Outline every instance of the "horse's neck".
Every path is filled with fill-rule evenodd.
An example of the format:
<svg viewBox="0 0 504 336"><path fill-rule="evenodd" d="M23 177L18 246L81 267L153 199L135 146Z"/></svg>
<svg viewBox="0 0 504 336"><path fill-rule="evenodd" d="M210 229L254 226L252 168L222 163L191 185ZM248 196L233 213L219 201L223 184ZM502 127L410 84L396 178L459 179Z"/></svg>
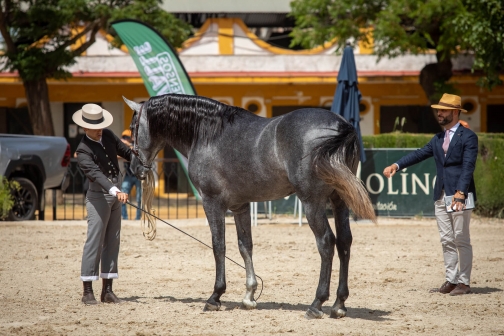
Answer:
<svg viewBox="0 0 504 336"><path fill-rule="evenodd" d="M196 142L208 142L209 139L204 136L201 138L202 129L198 129L199 134L192 134L192 136L187 136L183 134L176 134L180 131L176 128L171 130L173 133L166 135L167 144L171 146L179 152L183 154L184 156L189 157L190 152L194 145L196 145ZM234 118L257 118L257 116L247 113L243 114L239 113L236 113ZM195 113L192 107L186 106L188 107L180 107L179 113ZM209 132L214 132L215 130L216 134L207 135L207 137L212 138L214 135L218 137L223 130L219 129L214 130L209 130ZM222 127L229 127L228 122L228 116L217 116L224 119L222 121L225 125ZM208 120L199 121L203 124L200 125L202 128L209 127ZM215 111L210 111L211 114ZM164 111L169 112L168 109Z"/></svg>
<svg viewBox="0 0 504 336"><path fill-rule="evenodd" d="M168 139L167 144L175 149L182 154L187 158L192 144L186 144L179 141L175 141L169 140Z"/></svg>

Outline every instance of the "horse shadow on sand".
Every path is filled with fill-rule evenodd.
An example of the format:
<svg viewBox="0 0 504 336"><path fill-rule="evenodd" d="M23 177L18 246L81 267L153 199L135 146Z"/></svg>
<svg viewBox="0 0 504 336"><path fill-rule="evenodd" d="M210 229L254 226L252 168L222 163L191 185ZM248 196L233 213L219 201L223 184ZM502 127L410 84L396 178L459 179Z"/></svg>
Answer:
<svg viewBox="0 0 504 336"><path fill-rule="evenodd" d="M137 296L132 296L128 297L121 297L121 301L122 300L126 302L130 302L142 304L145 304L146 302L139 301L139 299L143 299L143 297Z"/></svg>
<svg viewBox="0 0 504 336"><path fill-rule="evenodd" d="M344 318L357 319L362 319L380 322L390 320L390 319L386 317L392 313L389 311L373 309L362 307L355 308L351 307L347 307L348 311L348 315ZM295 311L306 312L310 306L306 304L294 304L275 302L264 302L258 301L257 310L276 310ZM203 298L178 298L171 296L158 296L153 299L169 302L179 302L187 304L192 304L194 303L201 304L202 310L207 300ZM221 310L225 311L237 309L242 309L242 305L241 302L226 302L222 302ZM323 312L329 317L331 306L329 305L322 308Z"/></svg>

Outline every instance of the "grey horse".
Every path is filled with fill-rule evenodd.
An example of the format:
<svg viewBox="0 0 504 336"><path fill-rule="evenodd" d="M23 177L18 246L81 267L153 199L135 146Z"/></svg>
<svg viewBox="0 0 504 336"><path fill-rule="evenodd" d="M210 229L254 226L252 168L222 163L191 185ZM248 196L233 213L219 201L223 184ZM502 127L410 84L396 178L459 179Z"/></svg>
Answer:
<svg viewBox="0 0 504 336"><path fill-rule="evenodd" d="M136 156L131 163L131 168L139 179L144 179L158 152L168 144L187 157L189 177L200 194L211 232L216 269L216 276L213 293L207 301L204 310L219 310L221 305L220 298L226 289L225 266L225 214L228 209L233 212L238 238L239 251L245 262L246 276L246 292L242 302L244 309L255 309L257 304L254 297L257 287L252 258L253 245L251 231L250 203L277 199L296 193L303 204L309 225L314 234L321 259L320 277L314 300L306 313L307 318L323 318L322 305L329 298L332 267L335 244L340 258L339 287L329 316L337 318L346 316L347 310L344 303L349 295L347 280L352 238L349 222L349 208L360 218L376 220L375 213L367 192L361 182L355 175L359 158L358 140L355 128L340 116L323 109L311 108L299 109L275 118L263 118L241 108L224 104L205 97L173 94L152 97L142 105L123 98L134 112L131 124ZM326 214L326 205L330 200L335 220L336 236L331 229Z"/></svg>

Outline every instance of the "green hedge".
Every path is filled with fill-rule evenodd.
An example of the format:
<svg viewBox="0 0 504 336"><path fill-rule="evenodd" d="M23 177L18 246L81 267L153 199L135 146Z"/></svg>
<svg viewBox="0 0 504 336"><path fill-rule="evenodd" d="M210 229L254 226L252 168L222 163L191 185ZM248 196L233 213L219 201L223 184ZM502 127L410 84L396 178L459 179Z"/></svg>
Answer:
<svg viewBox="0 0 504 336"><path fill-rule="evenodd" d="M479 143L479 149L474 176L478 199L475 211L478 214L483 216L504 218L504 134L500 133L496 134L482 133L478 133ZM422 147L432 139L433 134L418 134L402 133L396 132L376 135L372 136L363 136L364 148L418 148Z"/></svg>

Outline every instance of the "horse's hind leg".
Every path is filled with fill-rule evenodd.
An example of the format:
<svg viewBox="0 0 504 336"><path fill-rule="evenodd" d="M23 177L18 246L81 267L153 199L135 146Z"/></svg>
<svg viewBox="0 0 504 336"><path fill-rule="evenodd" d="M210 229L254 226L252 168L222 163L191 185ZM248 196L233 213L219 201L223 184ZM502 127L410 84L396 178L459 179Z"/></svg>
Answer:
<svg viewBox="0 0 504 336"><path fill-rule="evenodd" d="M350 249L352 242L352 236L349 221L349 210L346 205L336 193L331 194L331 202L335 219L336 237L336 246L340 260L339 283L337 291L337 297L335 302L331 309L330 317L335 318L346 317L347 310L344 304L349 295L348 282L348 275L350 255Z"/></svg>
<svg viewBox="0 0 504 336"><path fill-rule="evenodd" d="M321 267L318 287L316 293L316 298L308 309L305 315L306 319L323 318L322 305L329 297L331 273L332 271L332 263L334 255L334 247L336 239L330 227L325 211L326 198L315 202L306 202L305 207L306 214L309 225L315 236L318 250L321 257Z"/></svg>
<svg viewBox="0 0 504 336"><path fill-rule="evenodd" d="M245 263L246 275L246 292L242 302L244 309L255 309L257 305L254 296L257 286L257 282L253 266L252 255L253 246L251 230L250 203L248 203L233 212L237 231L239 251Z"/></svg>
<svg viewBox="0 0 504 336"><path fill-rule="evenodd" d="M226 289L225 266L225 255L226 251L225 238L225 215L226 207L218 201L203 199L203 205L209 224L212 236L212 243L214 256L216 267L216 275L213 293L206 303L204 310L209 311L219 310L221 306L220 298Z"/></svg>

